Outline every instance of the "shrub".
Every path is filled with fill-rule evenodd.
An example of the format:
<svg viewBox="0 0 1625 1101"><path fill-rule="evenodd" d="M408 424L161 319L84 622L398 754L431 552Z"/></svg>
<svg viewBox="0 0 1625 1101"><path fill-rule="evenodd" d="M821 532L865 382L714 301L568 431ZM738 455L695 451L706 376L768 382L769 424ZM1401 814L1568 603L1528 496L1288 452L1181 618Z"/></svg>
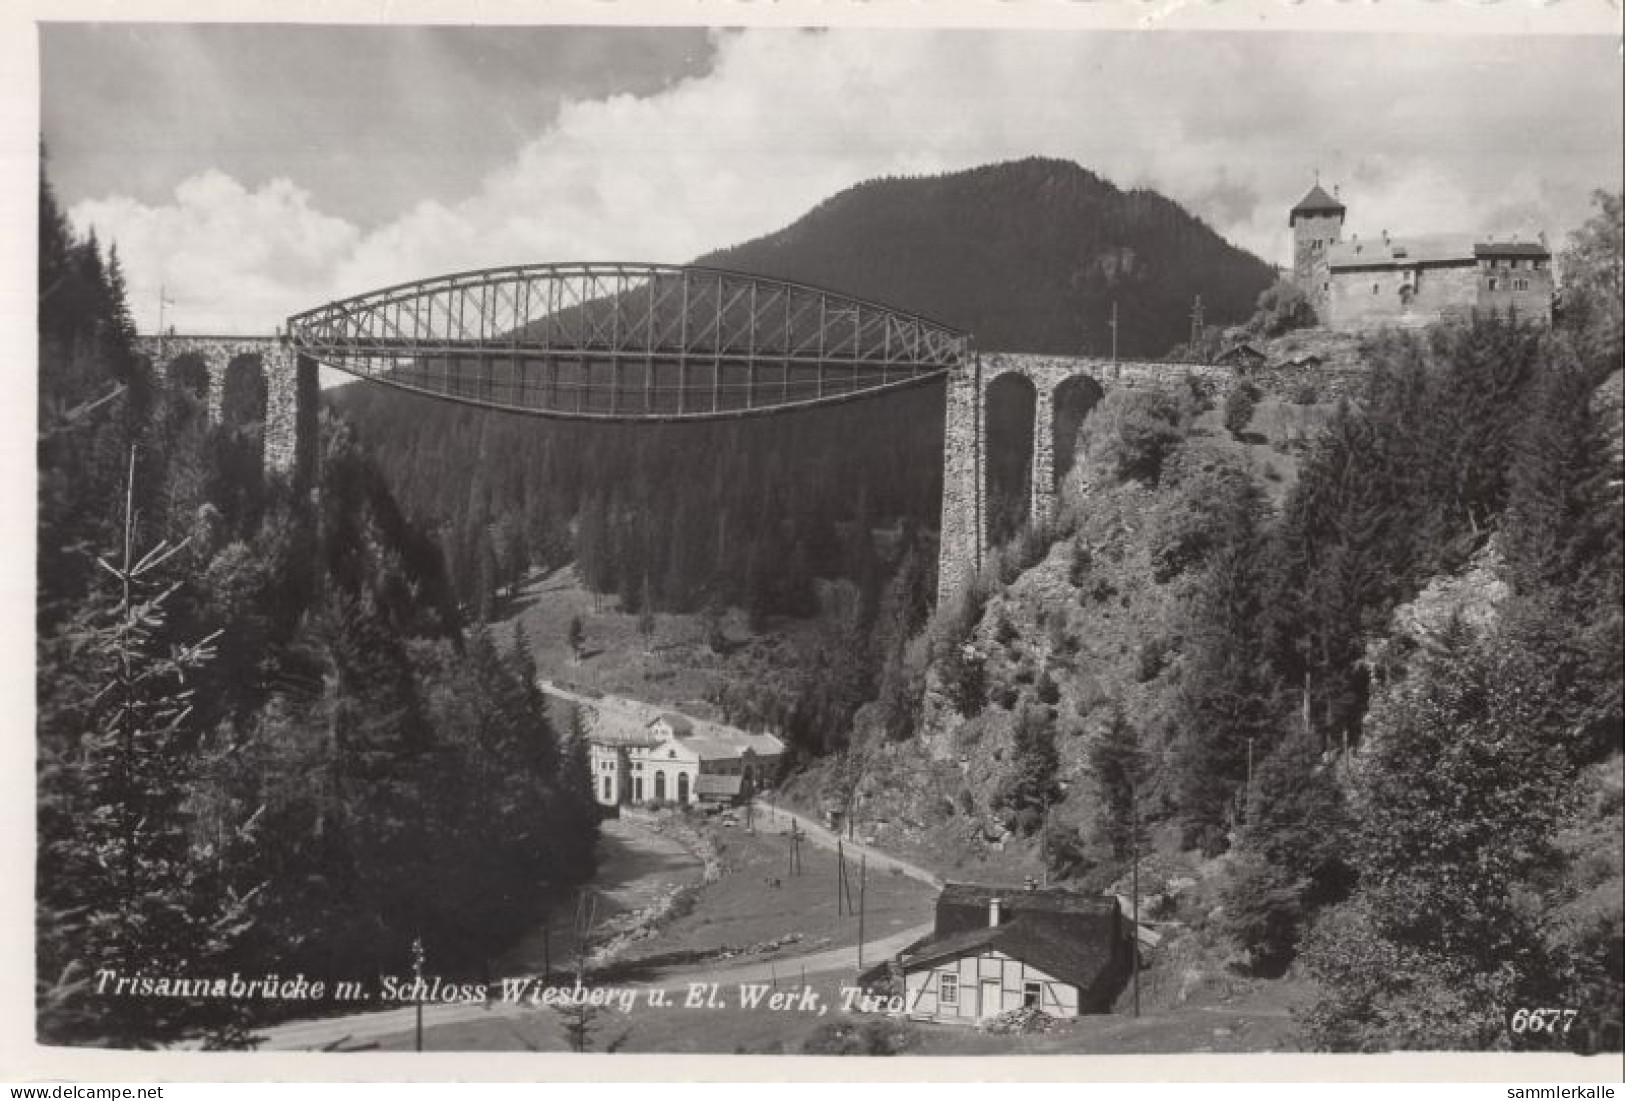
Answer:
<svg viewBox="0 0 1625 1101"><path fill-rule="evenodd" d="M1007 647L1020 639L1020 634L1007 617L1001 612L995 630L995 639L1001 645Z"/></svg>
<svg viewBox="0 0 1625 1101"><path fill-rule="evenodd" d="M1147 640L1141 643L1137 650L1136 663L1136 678L1141 684L1155 679L1166 665L1167 651L1167 641L1159 637Z"/></svg>
<svg viewBox="0 0 1625 1101"><path fill-rule="evenodd" d="M1080 644L1078 637L1067 630L1067 624L1064 616L1058 615L1051 618L1047 630L1047 640L1052 653L1063 659L1068 658L1077 652Z"/></svg>
<svg viewBox="0 0 1625 1101"><path fill-rule="evenodd" d="M1082 538L1074 541L1069 569L1069 581L1075 587L1082 588L1093 563L1093 554L1091 548Z"/></svg>
<svg viewBox="0 0 1625 1101"><path fill-rule="evenodd" d="M1312 382L1304 382L1299 384L1294 393L1293 400L1296 405L1310 405L1317 404L1319 399L1318 390Z"/></svg>
<svg viewBox="0 0 1625 1101"><path fill-rule="evenodd" d="M1283 279L1262 291L1257 299L1256 310L1245 326L1249 331L1268 337L1277 336L1289 331L1312 326L1316 320L1313 309L1306 295L1295 282Z"/></svg>
<svg viewBox="0 0 1625 1101"><path fill-rule="evenodd" d="M1090 441L1089 456L1091 462L1103 466L1119 481L1135 480L1153 484L1160 478L1164 463L1177 449L1181 440L1185 412L1178 398L1158 391L1120 390L1108 394L1091 417L1099 423Z"/></svg>
<svg viewBox="0 0 1625 1101"><path fill-rule="evenodd" d="M1053 880L1069 880L1082 878L1094 870L1098 862L1090 853L1082 833L1076 826L1057 826L1052 824L1047 834L1044 856L1048 871Z"/></svg>
<svg viewBox="0 0 1625 1101"><path fill-rule="evenodd" d="M1152 514L1147 538L1154 581L1161 584L1202 565L1215 550L1231 543L1258 522L1264 508L1264 500L1248 471L1227 457L1181 479L1179 495L1164 500Z"/></svg>
<svg viewBox="0 0 1625 1101"><path fill-rule="evenodd" d="M1047 670L1040 677L1037 683L1036 692L1038 699L1046 705L1056 705L1060 699L1060 689L1058 684L1051 676Z"/></svg>
<svg viewBox="0 0 1625 1101"><path fill-rule="evenodd" d="M1196 414L1207 411L1213 408L1213 401L1212 388L1208 382L1192 372L1186 372L1184 379L1190 401Z"/></svg>
<svg viewBox="0 0 1625 1101"><path fill-rule="evenodd" d="M1279 974L1295 954L1303 913L1301 904L1305 885L1287 879L1283 871L1254 852L1240 851L1230 863L1220 890L1221 911L1220 930L1246 954L1250 972L1271 977Z"/></svg>
<svg viewBox="0 0 1625 1101"><path fill-rule="evenodd" d="M1234 436L1239 437L1250 423L1256 410L1260 392L1250 383L1241 383L1232 389L1226 400L1224 408L1224 423L1227 430Z"/></svg>
<svg viewBox="0 0 1625 1101"><path fill-rule="evenodd" d="M986 678L984 660L980 654L968 646L952 646L945 651L942 661L942 673L949 699L960 713L968 718L979 714L986 702Z"/></svg>

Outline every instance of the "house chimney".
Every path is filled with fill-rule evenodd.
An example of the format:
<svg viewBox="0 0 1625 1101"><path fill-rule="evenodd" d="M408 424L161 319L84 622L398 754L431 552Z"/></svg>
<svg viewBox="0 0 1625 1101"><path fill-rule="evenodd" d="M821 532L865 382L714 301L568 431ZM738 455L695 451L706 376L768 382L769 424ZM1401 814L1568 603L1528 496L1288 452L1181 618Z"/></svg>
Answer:
<svg viewBox="0 0 1625 1101"><path fill-rule="evenodd" d="M989 927L996 927L1000 925L1001 919L1001 900L997 898L993 898L989 900L988 909L988 923Z"/></svg>

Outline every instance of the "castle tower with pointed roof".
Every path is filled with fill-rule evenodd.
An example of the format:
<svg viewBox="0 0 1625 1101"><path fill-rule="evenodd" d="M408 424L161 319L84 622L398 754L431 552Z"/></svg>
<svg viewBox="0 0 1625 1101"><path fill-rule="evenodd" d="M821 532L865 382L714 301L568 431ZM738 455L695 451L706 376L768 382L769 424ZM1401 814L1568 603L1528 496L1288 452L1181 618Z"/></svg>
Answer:
<svg viewBox="0 0 1625 1101"><path fill-rule="evenodd" d="M1290 210L1289 223L1294 239L1294 281L1309 297L1318 314L1324 305L1326 288L1323 273L1328 250L1341 241L1346 208L1338 199L1323 190L1317 179L1315 186Z"/></svg>

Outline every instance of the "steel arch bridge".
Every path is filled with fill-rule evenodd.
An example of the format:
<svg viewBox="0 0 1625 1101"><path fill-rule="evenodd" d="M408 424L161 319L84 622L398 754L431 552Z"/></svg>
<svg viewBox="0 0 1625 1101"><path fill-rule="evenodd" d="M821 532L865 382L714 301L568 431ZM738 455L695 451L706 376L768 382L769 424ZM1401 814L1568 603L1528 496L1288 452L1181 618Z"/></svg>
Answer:
<svg viewBox="0 0 1625 1101"><path fill-rule="evenodd" d="M972 354L969 334L915 315L817 287L702 267L625 263L579 263L514 266L463 273L408 283L326 304L288 319L287 338L298 354L358 377L468 404L557 418L630 421L711 419L778 412L864 397L932 380L969 363Z"/></svg>

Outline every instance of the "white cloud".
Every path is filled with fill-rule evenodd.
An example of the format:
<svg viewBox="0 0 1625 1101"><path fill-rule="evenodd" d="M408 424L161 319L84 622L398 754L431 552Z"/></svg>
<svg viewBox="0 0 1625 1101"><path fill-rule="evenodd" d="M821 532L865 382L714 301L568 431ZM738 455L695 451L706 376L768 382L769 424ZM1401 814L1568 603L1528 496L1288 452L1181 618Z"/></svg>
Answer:
<svg viewBox="0 0 1625 1101"><path fill-rule="evenodd" d="M1595 67L1565 63L1564 45L1337 37L1287 40L1276 36L755 30L719 33L712 69L648 96L573 101L465 199L424 203L370 232L320 213L310 195L284 180L251 192L213 171L185 182L168 205L153 207L118 198L75 206L74 220L118 241L133 283L151 289L152 305L135 302L139 322L152 324L157 282L170 286L183 325L265 331L286 315L333 297L448 271L526 261L609 259L679 261L777 229L842 187L879 174L941 171L1034 154L1068 157L1125 187L1149 185L1188 205L1229 238L1271 260L1287 259L1286 210L1308 186L1313 168L1343 183L1352 228L1367 232L1497 228L1486 220L1514 214L1559 233L1583 217L1585 196L1618 160L1619 74L1606 44ZM1514 96L1485 102L1498 65L1519 77Z"/></svg>
<svg viewBox="0 0 1625 1101"><path fill-rule="evenodd" d="M275 180L253 193L219 172L210 171L186 180L176 188L172 204L154 207L121 197L81 203L70 212L79 229L95 228L101 240L116 243L124 267L138 325L150 332L157 326L159 288L172 303L168 318L192 332L268 331L279 319L309 303L313 289L328 287L335 266L355 250L360 235L352 225L314 210L309 193L286 180Z"/></svg>

